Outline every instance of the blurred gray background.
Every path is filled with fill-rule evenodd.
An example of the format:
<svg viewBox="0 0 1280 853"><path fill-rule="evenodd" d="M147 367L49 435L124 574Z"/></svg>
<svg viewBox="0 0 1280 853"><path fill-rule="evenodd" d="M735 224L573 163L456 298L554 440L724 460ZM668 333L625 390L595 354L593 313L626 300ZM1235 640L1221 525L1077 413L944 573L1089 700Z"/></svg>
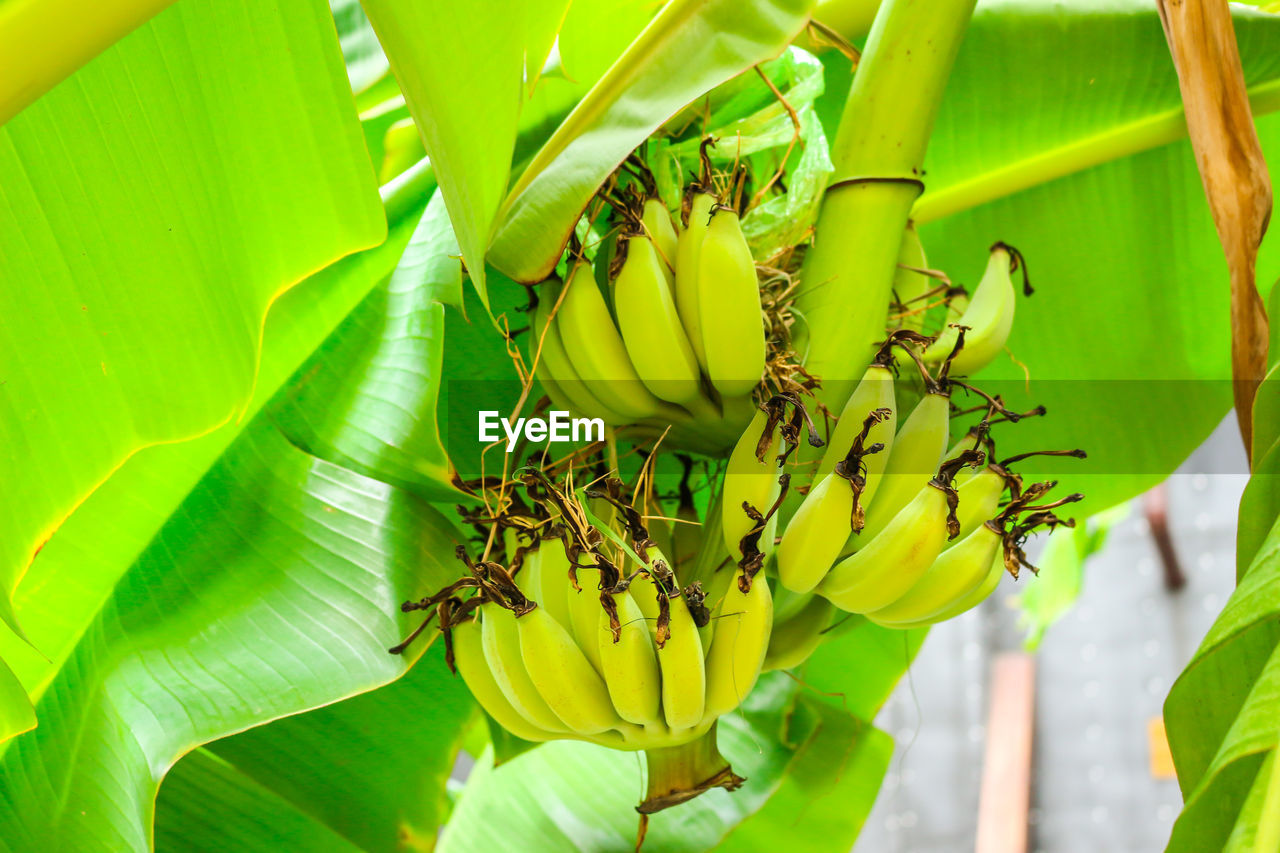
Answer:
<svg viewBox="0 0 1280 853"><path fill-rule="evenodd" d="M1126 520L1113 527L1105 549L1087 561L1082 595L1073 609L1047 631L1036 655L1033 770L1028 850L1049 853L1144 853L1163 850L1182 801L1176 782L1151 776L1148 724L1160 714L1164 698L1234 588L1235 509L1247 480L1247 466L1233 413L1167 482L1168 521L1187 584L1181 591L1169 593L1139 499ZM1024 633L1011 599L1018 587L1005 581L993 597L974 611L933 629L907 675L876 721L896 738L896 750L883 788L855 849L856 853L949 853L974 849L992 661L1000 652L1023 649Z"/></svg>

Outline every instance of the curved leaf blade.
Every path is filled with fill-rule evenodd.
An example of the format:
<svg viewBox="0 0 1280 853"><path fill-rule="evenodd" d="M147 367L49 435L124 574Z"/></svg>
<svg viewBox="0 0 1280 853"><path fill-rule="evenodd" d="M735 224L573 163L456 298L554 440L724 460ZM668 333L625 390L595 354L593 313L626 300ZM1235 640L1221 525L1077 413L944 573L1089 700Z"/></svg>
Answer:
<svg viewBox="0 0 1280 853"><path fill-rule="evenodd" d="M363 0L363 6L390 62L433 165L472 280L486 305L484 255L507 184L517 134L529 40L551 47L545 33L556 30L564 15L564 2L515 3L510 0L487 0L483 2L423 4L414 0Z"/></svg>
<svg viewBox="0 0 1280 853"><path fill-rule="evenodd" d="M420 499L302 453L283 439L266 418L259 418L210 472L118 584L111 600L37 706L45 725L11 741L0 766L0 847L9 850L74 848L86 837L107 849L149 849L156 786L178 757L194 746L275 718L304 711L384 684L402 675L410 661L386 652L411 626L398 603L453 574L453 526Z"/></svg>
<svg viewBox="0 0 1280 853"><path fill-rule="evenodd" d="M0 480L7 485L0 538L0 616L33 555L81 501L140 449L199 436L241 415L254 389L265 313L286 289L336 258L383 240L385 228L326 4L310 0L232 8L209 0L195 0L171 8L131 34L0 130L0 316L0 359L5 365L0 438Z"/></svg>
<svg viewBox="0 0 1280 853"><path fill-rule="evenodd" d="M580 215L597 188L628 154L664 121L710 88L780 53L803 26L814 3L810 0L673 0L651 22L562 123L529 164L504 201L488 261L514 280L529 282L542 279L551 271Z"/></svg>
<svg viewBox="0 0 1280 853"><path fill-rule="evenodd" d="M441 193L436 191L388 282L374 290L307 362L271 407L273 419L290 440L317 456L379 480L413 491L430 500L453 500L460 494L452 484L454 470L443 445L436 415L444 353L444 305L462 303L462 268Z"/></svg>
<svg viewBox="0 0 1280 853"><path fill-rule="evenodd" d="M1257 825L1250 826L1246 806L1265 758L1275 753L1280 737L1274 709L1280 705L1280 601L1274 593L1280 577L1280 520L1276 520L1262 548L1190 662L1171 690L1164 707L1165 726L1186 805L1174 828L1169 851L1221 849L1232 835L1251 834Z"/></svg>
<svg viewBox="0 0 1280 853"><path fill-rule="evenodd" d="M392 853L406 849L428 849L447 813L446 788L468 722L476 716L476 706L463 682L444 667L442 643L437 643L404 677L382 688L303 714L287 717L214 742L184 757L166 778L160 789L156 816L157 838L180 841L189 826L202 826L201 843L213 850L260 849L262 837L276 838L281 828L294 825L296 815L305 816L316 836L338 838L362 850ZM221 790L261 792L276 802L267 815L234 807L239 799L221 800ZM219 780L190 778L212 762L226 770ZM289 849L331 849L327 846L300 845ZM207 789L208 796L188 796L194 790Z"/></svg>

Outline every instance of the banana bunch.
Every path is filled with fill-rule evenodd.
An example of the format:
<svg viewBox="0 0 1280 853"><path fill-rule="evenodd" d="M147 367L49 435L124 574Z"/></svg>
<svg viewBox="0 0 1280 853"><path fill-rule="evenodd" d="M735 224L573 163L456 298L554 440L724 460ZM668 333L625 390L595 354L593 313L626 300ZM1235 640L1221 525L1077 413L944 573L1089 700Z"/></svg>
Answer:
<svg viewBox="0 0 1280 853"><path fill-rule="evenodd" d="M687 224L678 229L663 203L653 195L618 207L624 223L611 252L599 252L594 265L573 249L563 283L554 278L541 285L531 319L531 352L537 376L555 406L617 426L635 424L656 434L669 427L671 444L718 455L740 431L751 407L751 396L764 376L766 356L765 328L756 268L736 211L696 184L689 193Z"/></svg>
<svg viewBox="0 0 1280 853"><path fill-rule="evenodd" d="M763 665L773 623L772 597L766 580L742 569L721 571L708 579L709 595L698 581L682 587L669 561L649 535L638 513L622 501L616 479L605 492L590 493L598 511L579 513L569 492L557 491L554 503L564 509L560 518L511 521L521 534L505 533L507 563L466 561L471 574L424 602L441 608L441 621L451 652L450 660L487 713L515 736L535 742L574 737L621 750L660 749L686 744L706 734L720 716L736 708L752 689ZM463 600L457 592L470 588L478 593Z"/></svg>

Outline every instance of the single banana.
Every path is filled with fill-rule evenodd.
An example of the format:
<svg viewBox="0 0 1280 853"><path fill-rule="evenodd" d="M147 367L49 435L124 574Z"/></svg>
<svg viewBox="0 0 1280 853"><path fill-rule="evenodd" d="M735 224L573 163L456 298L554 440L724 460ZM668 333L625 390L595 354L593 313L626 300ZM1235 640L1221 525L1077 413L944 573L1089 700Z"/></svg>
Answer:
<svg viewBox="0 0 1280 853"><path fill-rule="evenodd" d="M862 507L868 506L879 485L890 455L895 429L893 376L886 366L876 364L869 369L844 408L820 466L818 484L812 488L786 526L777 553L778 577L785 588L800 593L810 592L825 575L838 557L852 529L855 496L854 475L861 476L859 468L865 466L865 484L857 497ZM862 456L861 451L878 443L886 446L878 452ZM840 460L847 464L838 473L834 469ZM873 412L883 415L868 424ZM858 429L848 429L850 423Z"/></svg>
<svg viewBox="0 0 1280 853"><path fill-rule="evenodd" d="M508 701L522 716L541 729L560 733L568 730L565 724L542 697L523 662L519 632L513 612L490 602L481 608L481 631L484 656L497 684Z"/></svg>
<svg viewBox="0 0 1280 853"><path fill-rule="evenodd" d="M517 580L520 589L568 630L572 631L572 622L566 590L572 588L568 576L569 565L564 550L562 541L558 537L542 541L537 549L526 553L523 567Z"/></svg>
<svg viewBox="0 0 1280 853"><path fill-rule="evenodd" d="M836 465L846 456L855 438L862 429L869 414L876 409L887 409L890 415L874 427L867 437L865 444L884 443L884 450L865 460L867 467L867 484L862 498L869 502L879 485L880 476L890 459L897 426L897 412L893 372L883 360L877 360L867 370L842 410L815 474L814 481L819 481L834 470Z"/></svg>
<svg viewBox="0 0 1280 853"><path fill-rule="evenodd" d="M998 554L987 569L979 585L947 607L931 616L916 620L892 621L883 616L876 620L881 626L902 630L923 627L942 622L955 617L975 607L990 596L997 587L1002 577L1006 572L1002 555Z"/></svg>
<svg viewBox="0 0 1280 853"><path fill-rule="evenodd" d="M580 589L575 589L571 583L567 585L566 594L570 625L570 632L598 674L604 675L605 669L599 650L602 637L599 625L599 617L603 610L599 597L598 581L599 571L594 568L580 567L577 572Z"/></svg>
<svg viewBox="0 0 1280 853"><path fill-rule="evenodd" d="M748 396L761 381L765 367L766 349L759 285L752 255L741 229L737 212L721 207L713 213L699 252L697 282L700 325L706 360L706 372L716 390L726 397Z"/></svg>
<svg viewBox="0 0 1280 853"><path fill-rule="evenodd" d="M1000 557L1004 533L998 522L988 520L941 554L911 588L900 597L884 607L867 613L867 618L878 624L913 623L933 617L959 602L984 583L994 560Z"/></svg>
<svg viewBox="0 0 1280 853"><path fill-rule="evenodd" d="M676 310L670 289L663 276L663 266L652 241L642 235L628 237L624 244L626 256L614 283L614 301L623 340L632 365L647 389L656 397L678 404L690 403L701 399L699 366Z"/></svg>
<svg viewBox="0 0 1280 853"><path fill-rule="evenodd" d="M861 534L852 540L855 545L866 542L893 519L921 490L921 485L933 475L942 459L947 446L949 423L949 395L943 391L929 391L914 408L895 435L890 456L884 469L878 491L866 510L866 523Z"/></svg>
<svg viewBox="0 0 1280 853"><path fill-rule="evenodd" d="M632 364L621 336L618 332L588 264L578 260L567 277L566 290L556 322L565 352L571 354L573 367L589 391L606 406L631 421L658 416L665 408L643 385Z"/></svg>
<svg viewBox="0 0 1280 853"><path fill-rule="evenodd" d="M573 367L573 363L564 348L557 323L551 313L559 296L560 286L557 282L543 286L540 300L533 319L534 336L530 356L538 355L536 373L556 405L588 417L599 417L611 424L620 425L628 422L629 418L606 406L595 397ZM553 389L557 389L562 400L557 400Z"/></svg>
<svg viewBox="0 0 1280 853"><path fill-rule="evenodd" d="M914 222L908 221L899 251L893 286L894 294L903 314L898 323L899 327L919 332L924 325L926 301L923 297L932 289L933 279L917 270L928 268L924 248Z"/></svg>
<svg viewBox="0 0 1280 853"><path fill-rule="evenodd" d="M735 562L743 556L740 547L741 539L751 531L756 523L744 510L743 503L748 504L763 515L768 512L778 495L780 487L778 481L781 467L777 460L779 432L768 413L760 408L731 453L723 483L722 512L722 532L725 545ZM770 427L763 454L756 453L766 428ZM767 550L767 544L762 537L761 550Z"/></svg>
<svg viewBox="0 0 1280 853"><path fill-rule="evenodd" d="M455 666L474 697L489 715L512 734L527 741L540 742L556 738L557 734L538 727L519 712L508 700L499 686L485 658L482 643L482 629L477 621L471 620L451 627L451 637Z"/></svg>
<svg viewBox="0 0 1280 853"><path fill-rule="evenodd" d="M649 198L644 203L641 217L645 233L653 242L658 254L661 270L673 300L675 295L675 273L674 268L677 260L678 236L670 214L659 198Z"/></svg>
<svg viewBox="0 0 1280 853"><path fill-rule="evenodd" d="M669 553L674 561L672 568L681 577L689 576L703 544L704 534L691 493L688 489L687 483L682 482L678 507L672 527L671 546Z"/></svg>
<svg viewBox="0 0 1280 853"><path fill-rule="evenodd" d="M600 609L600 654L609 695L618 715L628 722L643 726L661 724L661 676L653 641L643 613L631 594L625 592L614 596L620 632L616 640L613 635L609 615L604 609Z"/></svg>
<svg viewBox="0 0 1280 853"><path fill-rule="evenodd" d="M821 642L835 609L824 597L814 595L804 607L785 621L774 622L762 671L791 669L805 662Z"/></svg>
<svg viewBox="0 0 1280 853"><path fill-rule="evenodd" d="M679 315L698 362L705 370L706 364L706 354L701 327L698 282L699 261L702 244L705 237L713 208L717 202L715 195L702 191L695 191L689 202L688 224L678 238L676 254L676 303Z"/></svg>
<svg viewBox="0 0 1280 853"><path fill-rule="evenodd" d="M958 375L972 374L989 364L1003 349L1012 328L1016 306L1015 289L1011 274L1018 266L1014 253L1004 243L996 243L992 247L985 272L962 315L956 323L948 326L941 336L924 353L925 362L940 363L950 355L956 343L957 331L953 325L967 326L970 331L966 334L963 347L951 362L952 372Z"/></svg>
<svg viewBox="0 0 1280 853"><path fill-rule="evenodd" d="M574 732L590 735L621 727L622 722L613 706L605 683L570 635L545 609L536 607L516 620L522 658L530 679L547 705Z"/></svg>
<svg viewBox="0 0 1280 853"><path fill-rule="evenodd" d="M835 566L817 587L818 592L847 612L864 613L880 609L899 598L911 588L936 560L949 536L955 536L956 522L949 506L954 494L950 481L956 468L973 460L973 456L967 454L945 464L937 476L928 482L904 508L858 551Z"/></svg>
<svg viewBox="0 0 1280 853"><path fill-rule="evenodd" d="M667 724L673 731L699 725L703 721L706 692L706 675L704 653L697 626L682 596L668 600L668 636L656 652L661 676L662 713ZM631 593L652 632L657 632L660 610L658 587L647 574L641 574L632 582Z"/></svg>
<svg viewBox="0 0 1280 853"><path fill-rule="evenodd" d="M772 597L764 576L758 575L751 581L741 572L736 572L735 579L713 614L715 629L706 663L707 682L704 721L716 718L736 708L749 694L760 674L769 643L773 619ZM749 583L748 591L742 592L741 585L745 582Z"/></svg>
<svg viewBox="0 0 1280 853"><path fill-rule="evenodd" d="M977 532L986 522L996 517L999 511L999 504L1007 484L1007 474L999 466L989 462L982 469L959 485L956 489L959 501L956 516L959 526L955 543L947 550L954 550L973 533Z"/></svg>

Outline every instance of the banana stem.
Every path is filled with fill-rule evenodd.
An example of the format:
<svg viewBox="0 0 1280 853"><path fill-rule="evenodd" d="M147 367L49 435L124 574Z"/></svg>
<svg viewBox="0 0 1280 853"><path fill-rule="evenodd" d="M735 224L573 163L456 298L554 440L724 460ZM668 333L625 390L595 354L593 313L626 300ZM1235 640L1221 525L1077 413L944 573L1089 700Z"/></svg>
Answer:
<svg viewBox="0 0 1280 853"><path fill-rule="evenodd" d="M976 0L886 0L879 10L851 88L832 150L835 172L818 219L814 244L805 260L797 306L810 321L809 351L806 366L822 378L821 400L838 412L873 356L872 343L882 338L901 241L912 206L923 188L921 165L941 97Z"/></svg>
<svg viewBox="0 0 1280 853"><path fill-rule="evenodd" d="M716 736L717 724L713 724L704 735L688 743L678 746L645 751L648 779L645 799L636 809L642 814L651 814L687 801L713 788L722 787L730 791L736 790L746 780L733 772L728 762L719 754Z"/></svg>

